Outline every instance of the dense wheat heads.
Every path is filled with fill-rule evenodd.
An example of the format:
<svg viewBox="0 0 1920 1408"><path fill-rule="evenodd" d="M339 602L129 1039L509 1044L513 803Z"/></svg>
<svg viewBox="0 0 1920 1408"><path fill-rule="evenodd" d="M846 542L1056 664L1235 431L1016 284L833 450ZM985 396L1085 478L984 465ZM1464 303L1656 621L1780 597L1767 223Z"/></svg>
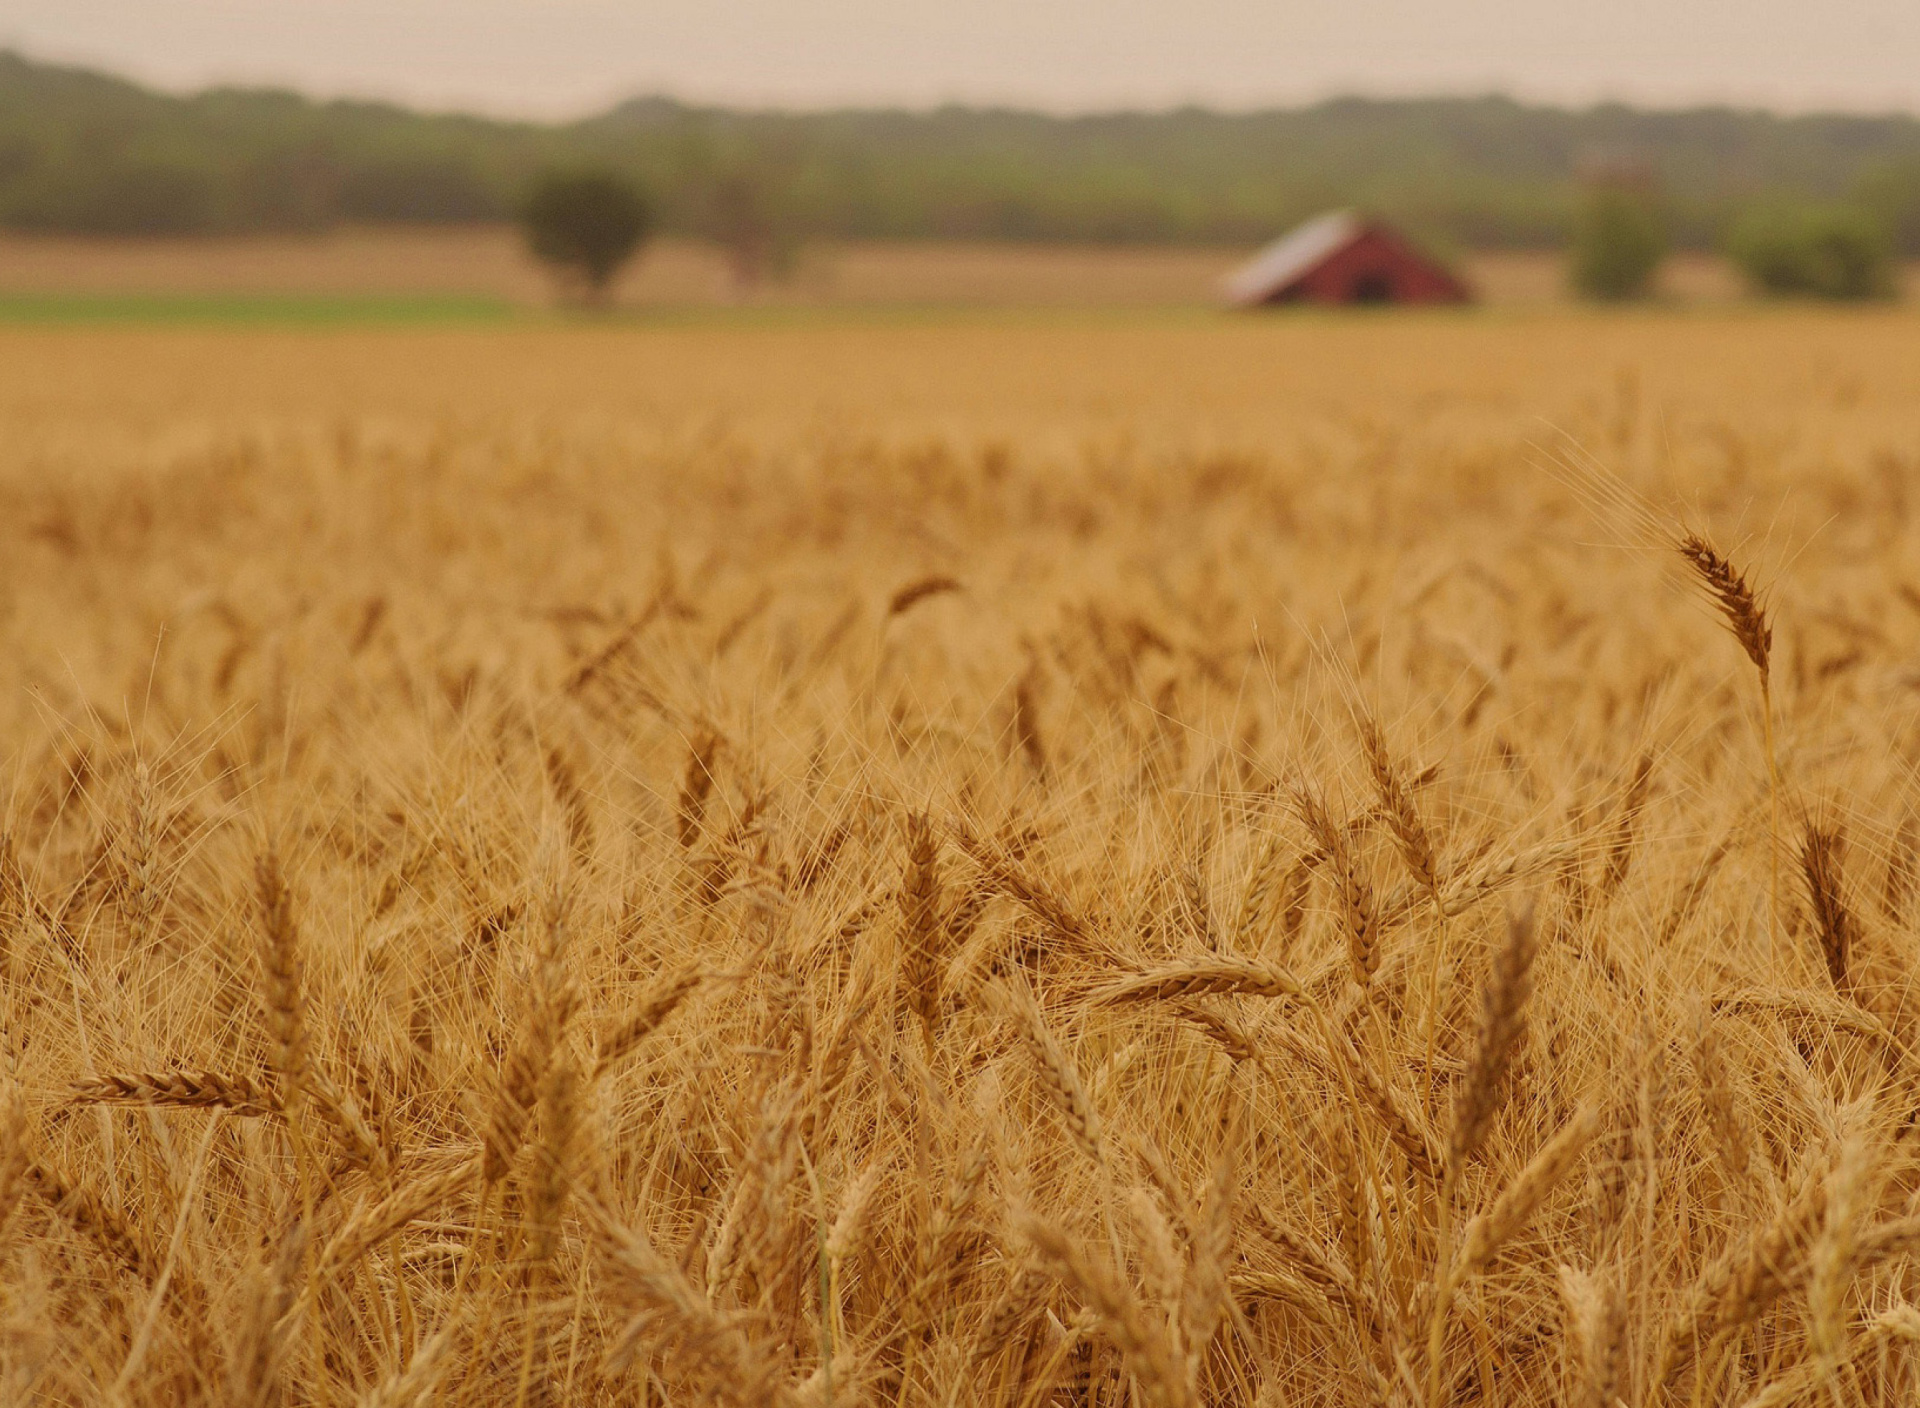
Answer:
<svg viewBox="0 0 1920 1408"><path fill-rule="evenodd" d="M1727 425L1675 450L1716 518L1786 489L1830 500L1833 526L1799 557L1807 604L1773 621L1754 585L1701 537L1686 559L1764 667L1786 798L1824 799L1786 845L1777 951L1762 942L1759 791L1740 745L1753 697L1687 599L1566 526L1585 521L1558 482L1514 470L1513 438L1447 400L1312 421L1310 436L1229 450L1041 425L1000 442L894 436L876 412L764 442L689 390L698 433L476 405L433 423L361 418L85 451L87 437L40 443L32 474L0 466L0 644L37 693L0 697L0 1400L61 1408L784 1405L812 1408L1291 1408L1911 1403L1919 1383L1910 1121L1920 1007L1909 943L1916 896L1910 520L1868 446L1835 437L1817 464Z"/></svg>

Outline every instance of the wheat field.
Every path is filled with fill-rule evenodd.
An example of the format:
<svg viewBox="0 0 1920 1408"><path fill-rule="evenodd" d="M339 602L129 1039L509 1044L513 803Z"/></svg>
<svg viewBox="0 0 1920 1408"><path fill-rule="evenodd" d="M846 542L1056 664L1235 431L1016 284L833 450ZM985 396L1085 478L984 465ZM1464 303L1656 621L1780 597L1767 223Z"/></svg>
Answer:
<svg viewBox="0 0 1920 1408"><path fill-rule="evenodd" d="M27 1405L871 1405L875 1408L1912 1403L1920 1389L1920 951L1920 694L1920 318L1791 310L1689 315L872 319L667 328L0 331L0 1402Z"/></svg>
<svg viewBox="0 0 1920 1408"><path fill-rule="evenodd" d="M498 315L553 306L554 282L526 250L522 233L509 227L400 227L341 229L320 234L171 238L93 238L0 233L0 306L126 300L194 300L468 299ZM652 242L618 277L612 296L624 308L660 312L722 307L1003 308L1200 308L1215 304L1219 280L1255 252L1245 248L1053 245L939 241L824 241L803 247L789 276L742 289L722 252L703 242L666 237ZM1563 257L1547 250L1467 253L1459 264L1478 296L1493 306L1539 306L1569 299ZM1661 278L1662 295L1679 303L1725 305L1743 297L1742 281L1723 259L1685 251L1670 260Z"/></svg>

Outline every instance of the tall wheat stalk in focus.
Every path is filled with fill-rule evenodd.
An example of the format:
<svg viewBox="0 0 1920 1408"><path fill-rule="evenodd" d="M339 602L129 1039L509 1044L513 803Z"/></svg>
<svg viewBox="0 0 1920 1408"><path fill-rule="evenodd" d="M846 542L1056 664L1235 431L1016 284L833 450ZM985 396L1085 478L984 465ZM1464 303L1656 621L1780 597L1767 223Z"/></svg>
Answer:
<svg viewBox="0 0 1920 1408"><path fill-rule="evenodd" d="M1779 855L1780 851L1780 780L1777 760L1770 681L1772 629L1766 610L1749 580L1701 534L1689 530L1678 541L1677 550L1690 565L1719 610L1727 626L1757 670L1762 714L1762 731L1769 790L1769 965L1776 959L1780 917Z"/></svg>

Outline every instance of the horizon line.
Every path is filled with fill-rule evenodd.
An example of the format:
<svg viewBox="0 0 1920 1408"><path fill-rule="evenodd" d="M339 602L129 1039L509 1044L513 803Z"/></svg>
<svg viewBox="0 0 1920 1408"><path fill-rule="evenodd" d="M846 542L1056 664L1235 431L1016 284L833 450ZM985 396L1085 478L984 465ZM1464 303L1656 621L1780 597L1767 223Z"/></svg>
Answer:
<svg viewBox="0 0 1920 1408"><path fill-rule="evenodd" d="M1719 112L1792 121L1829 119L1920 122L1920 108L1899 105L1789 104L1724 95L1672 100L1621 95L1549 96L1526 93L1524 85L1496 82L1401 89L1340 85L1314 95L1238 101L1218 97L1058 104L1014 96L958 95L922 100L848 97L817 100L700 96L663 85L641 87L583 106L572 115L456 98L443 101L373 91L329 90L269 77L201 80L176 84L85 58L41 57L17 43L0 43L0 55L30 66L121 82L156 96L183 101L225 93L291 96L317 106L382 106L429 118L460 118L559 129L605 119L626 108L657 103L691 111L753 117L801 118L852 115L930 116L961 112L1031 117L1064 122L1132 117L1155 118L1192 114L1232 119L1303 113L1344 103L1389 104L1504 102L1523 109L1579 115L1612 109L1645 116Z"/></svg>

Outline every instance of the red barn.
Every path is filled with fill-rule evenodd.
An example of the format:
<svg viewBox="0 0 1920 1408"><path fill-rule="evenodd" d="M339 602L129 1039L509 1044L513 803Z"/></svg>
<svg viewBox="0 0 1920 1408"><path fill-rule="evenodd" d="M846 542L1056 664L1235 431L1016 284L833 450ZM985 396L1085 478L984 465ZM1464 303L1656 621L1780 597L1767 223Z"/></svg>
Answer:
<svg viewBox="0 0 1920 1408"><path fill-rule="evenodd" d="M1245 308L1283 304L1459 303L1471 300L1471 292L1458 277L1382 224L1364 219L1350 211L1335 211L1311 219L1270 245L1225 279L1222 289L1229 304Z"/></svg>

